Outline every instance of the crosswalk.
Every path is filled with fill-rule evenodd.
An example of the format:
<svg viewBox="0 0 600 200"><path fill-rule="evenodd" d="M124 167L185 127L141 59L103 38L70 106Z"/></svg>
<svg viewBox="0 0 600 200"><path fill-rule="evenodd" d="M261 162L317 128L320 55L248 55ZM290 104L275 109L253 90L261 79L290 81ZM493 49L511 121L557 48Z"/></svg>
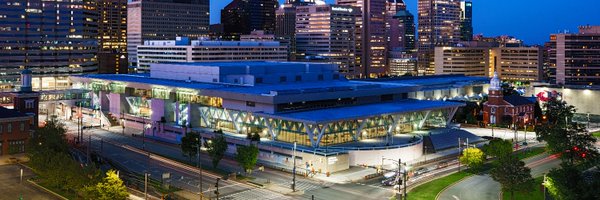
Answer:
<svg viewBox="0 0 600 200"><path fill-rule="evenodd" d="M324 188L334 185L334 183L328 183L330 182L322 183L313 183L306 181L297 181L296 184L296 190L307 192L308 191ZM287 182L287 186L291 186L292 182L290 181L291 182Z"/></svg>
<svg viewBox="0 0 600 200"><path fill-rule="evenodd" d="M225 196L219 199L226 200L290 200L293 198L281 194L264 189L260 188L257 188L249 190Z"/></svg>

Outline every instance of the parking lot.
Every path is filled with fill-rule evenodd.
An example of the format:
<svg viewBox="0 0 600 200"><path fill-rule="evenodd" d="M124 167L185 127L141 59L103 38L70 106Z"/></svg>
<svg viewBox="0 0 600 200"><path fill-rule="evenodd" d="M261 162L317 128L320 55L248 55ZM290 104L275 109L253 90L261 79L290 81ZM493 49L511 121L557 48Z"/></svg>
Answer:
<svg viewBox="0 0 600 200"><path fill-rule="evenodd" d="M53 200L58 199L53 196L25 181L32 176L32 172L26 168L22 171L24 171L23 182L20 182L20 173L21 165L11 164L9 165L0 165L0 193L1 199L6 199L8 200L13 199L17 199L21 198L25 200L33 199L38 200Z"/></svg>

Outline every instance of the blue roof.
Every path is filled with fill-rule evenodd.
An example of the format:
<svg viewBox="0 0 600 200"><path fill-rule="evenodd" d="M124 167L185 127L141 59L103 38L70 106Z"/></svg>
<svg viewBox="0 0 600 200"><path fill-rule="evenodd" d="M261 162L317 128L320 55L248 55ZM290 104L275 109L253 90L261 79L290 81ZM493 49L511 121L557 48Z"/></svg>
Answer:
<svg viewBox="0 0 600 200"><path fill-rule="evenodd" d="M381 103L333 108L307 111L271 114L259 113L254 114L259 115L288 120L312 123L324 123L345 120L361 119L388 114L396 114L413 112L437 109L450 108L463 106L466 104L456 102L440 101L414 100L413 99L395 102Z"/></svg>
<svg viewBox="0 0 600 200"><path fill-rule="evenodd" d="M437 75L433 76L425 76L407 77L385 78L380 79L376 79L356 80L359 81L369 81L381 83L394 83L411 84L424 86L443 85L462 83L469 82L486 83L490 81L490 78L486 77L481 77L458 75Z"/></svg>
<svg viewBox="0 0 600 200"><path fill-rule="evenodd" d="M257 66L279 66L283 67L288 66L304 66L308 64L313 66L320 65L331 65L333 64L323 63L301 62L278 61L249 61L235 62L224 62L184 62L160 63L163 64L174 64L181 65L198 66L221 67L241 67L248 66L252 67Z"/></svg>
<svg viewBox="0 0 600 200"><path fill-rule="evenodd" d="M208 83L190 82L176 80L160 79L152 78L147 74L88 74L86 75L77 76L79 77L97 79L126 82L137 83L166 86L170 87L174 87L194 89L209 89L226 87L225 85Z"/></svg>

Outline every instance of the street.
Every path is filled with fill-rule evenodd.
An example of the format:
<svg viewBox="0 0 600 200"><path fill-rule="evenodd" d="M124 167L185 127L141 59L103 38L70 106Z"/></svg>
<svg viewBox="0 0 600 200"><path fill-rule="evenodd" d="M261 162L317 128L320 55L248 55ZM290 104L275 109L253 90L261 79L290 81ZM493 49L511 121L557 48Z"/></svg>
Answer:
<svg viewBox="0 0 600 200"><path fill-rule="evenodd" d="M465 179L450 187L445 190L439 195L438 200L494 200L499 199L501 191L501 185L490 177L488 173L483 175L475 175ZM531 173L534 178L541 176L554 168L559 167L561 162L556 155L542 154L531 158L525 159L526 167L531 168Z"/></svg>
<svg viewBox="0 0 600 200"><path fill-rule="evenodd" d="M59 200L56 197L36 187L27 181L27 179L32 177L33 173L29 169L15 164L10 165L0 165L0 199L15 199L15 200L20 198L24 199L47 200ZM24 175L23 178L23 182L20 181L20 169L23 168Z"/></svg>
<svg viewBox="0 0 600 200"><path fill-rule="evenodd" d="M148 139L144 141L139 137L130 137L136 131L128 129L126 134L121 134L121 127L113 127L113 132L102 129L88 129L84 131L86 142L90 133L92 137L92 146L94 151L99 152L106 158L139 174L149 172L153 179L160 180L162 173L171 172L171 178L167 180L174 186L195 193L199 193L198 169L183 164L164 159L161 155L180 160L189 160L181 152L180 147L176 145L160 143ZM288 196L269 190L270 187L259 188L233 181L220 181L220 199L311 199L314 194L314 199L386 199L394 193L388 188L381 186L380 179L370 183L358 183L338 184L330 183L301 176L296 176L297 189L304 192L299 196ZM252 177L269 181L275 187L289 189L292 182L292 174L267 168L266 168L264 172L256 170L252 173ZM214 197L214 184L220 176L203 172L203 191L206 197ZM242 171L235 160L226 157L219 163L219 170L234 172ZM77 128L75 123L66 121L71 139L75 136ZM205 169L211 161L210 157L203 153L200 158Z"/></svg>

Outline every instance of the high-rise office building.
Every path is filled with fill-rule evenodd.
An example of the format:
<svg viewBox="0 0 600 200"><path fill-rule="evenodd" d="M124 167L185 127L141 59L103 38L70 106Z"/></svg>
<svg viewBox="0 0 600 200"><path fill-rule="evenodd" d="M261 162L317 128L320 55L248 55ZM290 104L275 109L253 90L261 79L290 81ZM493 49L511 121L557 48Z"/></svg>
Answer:
<svg viewBox="0 0 600 200"><path fill-rule="evenodd" d="M285 43L289 44L288 51L289 49L289 60L296 60L296 46L295 42L296 24L296 7L300 6L315 5L315 4L324 6L325 2L318 0L286 0L286 2L276 10L275 17L276 15L275 28L274 33L278 40Z"/></svg>
<svg viewBox="0 0 600 200"><path fill-rule="evenodd" d="M600 26L580 26L579 33L571 34L555 34L550 37L551 48L549 53L552 71L555 72L549 75L553 83L565 85L600 85L600 55L600 30Z"/></svg>
<svg viewBox="0 0 600 200"><path fill-rule="evenodd" d="M527 47L523 46L519 47L501 47L490 49L490 77L493 71L497 72L502 79L508 81L533 82L542 80L542 75L543 53L540 47Z"/></svg>
<svg viewBox="0 0 600 200"><path fill-rule="evenodd" d="M298 6L296 12L296 55L297 60L307 61L326 62L337 64L339 66L340 72L350 76L357 74L355 67L356 63L355 54L355 47L356 43L354 39L356 22L355 22L357 13L359 12L357 8L349 6L329 5L312 5L310 6Z"/></svg>
<svg viewBox="0 0 600 200"><path fill-rule="evenodd" d="M418 68L419 74L430 75L435 72L435 67L433 59L436 46L450 46L459 41L461 36L460 29L460 0L418 0L418 35L419 39L418 50L418 55L419 59Z"/></svg>
<svg viewBox="0 0 600 200"><path fill-rule="evenodd" d="M473 40L473 36L472 15L472 1L470 0L464 0L460 2L461 13L460 16L461 23L460 21L461 40L464 41L469 41Z"/></svg>
<svg viewBox="0 0 600 200"><path fill-rule="evenodd" d="M463 74L469 76L489 76L490 72L490 48L486 47L435 47L435 56L434 60L435 70L435 75L458 74Z"/></svg>
<svg viewBox="0 0 600 200"><path fill-rule="evenodd" d="M400 31L400 46L404 51L408 51L412 52L416 50L415 40L416 34L415 35L416 31L414 20L414 15L412 14L407 10L399 10L393 17L399 21L401 27Z"/></svg>
<svg viewBox="0 0 600 200"><path fill-rule="evenodd" d="M128 73L127 46L127 0L103 0L101 1L97 1L97 7L99 20L98 27L98 37L99 41L98 54L98 73L106 73L117 74Z"/></svg>
<svg viewBox="0 0 600 200"><path fill-rule="evenodd" d="M173 40L177 37L187 37L191 38L208 37L209 23L209 0L134 0L128 3L127 26L127 50L130 64L134 67L137 63L137 46L143 44L143 41L150 40Z"/></svg>
<svg viewBox="0 0 600 200"><path fill-rule="evenodd" d="M403 48L402 39L402 34L404 30L403 24L400 23L400 19L394 17L397 13L403 10L406 10L406 6L403 0L387 0L386 5L385 19L386 33L386 40L388 51L398 48Z"/></svg>
<svg viewBox="0 0 600 200"><path fill-rule="evenodd" d="M221 10L221 23L224 29L224 39L239 40L240 35L248 34L255 30L262 30L268 33L273 33L275 29L275 12L279 6L279 2L276 0L234 0Z"/></svg>
<svg viewBox="0 0 600 200"><path fill-rule="evenodd" d="M26 0L20 1L1 1L0 6L0 56L0 90L9 90L16 85L20 76L19 72L26 68L32 71L33 75L32 85L34 90L64 89L70 86L68 76L74 74L95 73L98 68L96 55L98 42L97 37L97 14L95 8L95 1L82 0L60 1Z"/></svg>
<svg viewBox="0 0 600 200"><path fill-rule="evenodd" d="M385 20L385 12L387 0L336 0L337 5L353 6L359 9L360 11L356 21L356 35L355 39L357 44L356 56L358 61L360 72L355 75L355 77L366 77L373 78L386 75L388 71L386 63L387 63L386 27Z"/></svg>

